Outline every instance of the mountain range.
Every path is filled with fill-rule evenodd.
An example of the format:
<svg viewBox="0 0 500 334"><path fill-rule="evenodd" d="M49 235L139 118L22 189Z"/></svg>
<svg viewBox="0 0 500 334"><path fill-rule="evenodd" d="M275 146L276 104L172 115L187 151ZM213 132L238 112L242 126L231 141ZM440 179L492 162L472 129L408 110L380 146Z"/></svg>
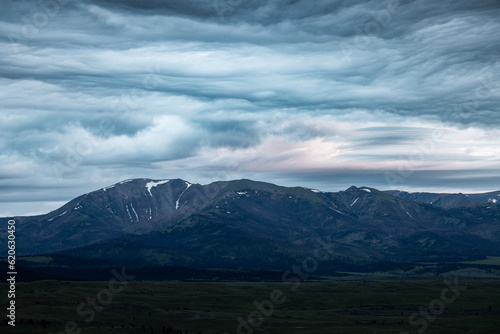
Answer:
<svg viewBox="0 0 500 334"><path fill-rule="evenodd" d="M268 183L245 180L215 182L207 185L193 184L180 179L161 180L135 179L121 182L78 197L53 212L40 216L0 218L4 227L10 218L16 221L16 247L18 256L24 256L26 266L39 267L43 264L30 262L35 257L56 266L79 263L92 265L134 265L154 268L177 267L200 269L219 268L235 270L283 270L311 255L319 248L328 249L331 256L322 266L320 273L330 274L364 265L369 267L375 264L429 262L458 262L500 255L500 191L482 194L451 194L411 193L399 191L380 191L374 188L353 186L343 191L327 192L301 187L283 187ZM6 231L1 231L1 247L6 247Z"/></svg>

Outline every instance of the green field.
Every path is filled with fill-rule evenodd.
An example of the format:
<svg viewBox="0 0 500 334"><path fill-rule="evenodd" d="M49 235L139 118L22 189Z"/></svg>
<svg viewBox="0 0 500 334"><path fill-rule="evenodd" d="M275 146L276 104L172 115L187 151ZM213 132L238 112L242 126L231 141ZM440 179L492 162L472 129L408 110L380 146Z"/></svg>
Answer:
<svg viewBox="0 0 500 334"><path fill-rule="evenodd" d="M59 333L68 328L67 333L198 333L207 334L238 333L238 317L247 320L252 311L255 322L240 328L240 333L301 333L305 334L332 333L416 333L426 325L425 333L500 333L500 282L460 279L458 283L465 290L458 290L461 295L455 296L451 290L442 292L446 287L444 280L428 281L356 282L339 281L325 282L302 282L294 292L291 288L296 284L272 283L130 283L120 292L111 293L107 282L74 282L42 281L30 283L16 283L16 327L7 326L3 321L1 325L0 333ZM96 300L95 318L90 321L89 302ZM0 284L0 295L7 296L7 284ZM438 315L433 316L431 310L425 309L433 301ZM265 300L274 300L273 305L268 304L254 305L254 301L261 303ZM410 325L409 318L413 313L417 314L413 320L415 326ZM2 297L4 314L7 299ZM437 312L441 302L445 310ZM77 315L77 307L82 303L80 310L81 315Z"/></svg>

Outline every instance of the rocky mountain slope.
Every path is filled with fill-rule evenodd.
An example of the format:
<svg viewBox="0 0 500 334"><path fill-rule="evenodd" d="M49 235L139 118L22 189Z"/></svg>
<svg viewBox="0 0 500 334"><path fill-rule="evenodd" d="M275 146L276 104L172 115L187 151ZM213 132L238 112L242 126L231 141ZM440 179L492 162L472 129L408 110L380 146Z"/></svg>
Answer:
<svg viewBox="0 0 500 334"><path fill-rule="evenodd" d="M163 180L136 179L125 181L81 196L49 214L32 217L14 217L17 223L17 247L19 255L35 255L48 254L121 264L133 262L153 266L181 266L197 268L222 268L279 269L300 261L322 247L329 249L331 263L378 262L388 261L407 262L432 259L442 261L471 259L489 255L500 255L500 206L496 203L476 195L474 205L458 206L426 204L431 194L419 195L379 191L373 188L357 187L334 193L299 187L288 188L267 183L244 180L217 182L207 185L192 184L181 179ZM442 204L447 198L434 195ZM482 196L489 199L497 193ZM2 245L7 239L2 235Z"/></svg>

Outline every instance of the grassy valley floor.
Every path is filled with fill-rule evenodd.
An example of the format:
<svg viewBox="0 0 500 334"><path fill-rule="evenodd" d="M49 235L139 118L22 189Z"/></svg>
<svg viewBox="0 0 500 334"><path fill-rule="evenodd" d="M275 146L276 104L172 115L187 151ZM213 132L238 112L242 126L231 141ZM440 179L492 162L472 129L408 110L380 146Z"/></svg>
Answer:
<svg viewBox="0 0 500 334"><path fill-rule="evenodd" d="M349 281L270 283L188 283L184 282L162 283L131 282L124 286L113 282L79 282L41 281L29 283L16 283L16 327L7 326L7 298L2 297L4 313L0 333L65 333L69 334L130 333L192 333L196 334L233 333L305 334L332 333L406 333L500 333L500 282L472 279L460 279L456 282L451 278L438 280L388 281ZM8 288L6 284L0 284L0 294L6 297Z"/></svg>

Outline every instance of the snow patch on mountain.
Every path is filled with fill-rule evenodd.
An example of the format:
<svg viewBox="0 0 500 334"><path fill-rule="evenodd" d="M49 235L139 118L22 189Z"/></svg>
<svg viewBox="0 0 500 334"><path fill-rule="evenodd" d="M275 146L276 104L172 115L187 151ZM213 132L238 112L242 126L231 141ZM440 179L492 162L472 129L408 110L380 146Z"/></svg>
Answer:
<svg viewBox="0 0 500 334"><path fill-rule="evenodd" d="M333 208L334 207L329 207L330 209L340 214L345 215L344 213L338 210Z"/></svg>
<svg viewBox="0 0 500 334"><path fill-rule="evenodd" d="M193 185L186 181L185 182L186 186L187 186L185 190L181 193L176 202L176 211L179 207L179 205L180 199L184 193L188 190L190 186L191 186Z"/></svg>
<svg viewBox="0 0 500 334"><path fill-rule="evenodd" d="M151 189L158 186L159 185L165 184L169 182L171 180L161 180L163 181L154 182L154 181L146 183L146 187L151 196L152 196Z"/></svg>
<svg viewBox="0 0 500 334"><path fill-rule="evenodd" d="M133 222L133 220L129 210L128 205L126 205L126 210L128 214L130 221Z"/></svg>
<svg viewBox="0 0 500 334"><path fill-rule="evenodd" d="M358 198L356 198L350 206L351 207L360 199Z"/></svg>
<svg viewBox="0 0 500 334"><path fill-rule="evenodd" d="M371 193L371 190L366 188L360 188L361 190L366 192Z"/></svg>
<svg viewBox="0 0 500 334"><path fill-rule="evenodd" d="M64 211L63 213L56 216L50 219L48 219L49 222L53 221L53 220L66 214L67 212L68 211Z"/></svg>
<svg viewBox="0 0 500 334"><path fill-rule="evenodd" d="M132 203L130 203L131 208L134 213L136 217L137 222L139 222L139 218L137 213L134 208Z"/></svg>

